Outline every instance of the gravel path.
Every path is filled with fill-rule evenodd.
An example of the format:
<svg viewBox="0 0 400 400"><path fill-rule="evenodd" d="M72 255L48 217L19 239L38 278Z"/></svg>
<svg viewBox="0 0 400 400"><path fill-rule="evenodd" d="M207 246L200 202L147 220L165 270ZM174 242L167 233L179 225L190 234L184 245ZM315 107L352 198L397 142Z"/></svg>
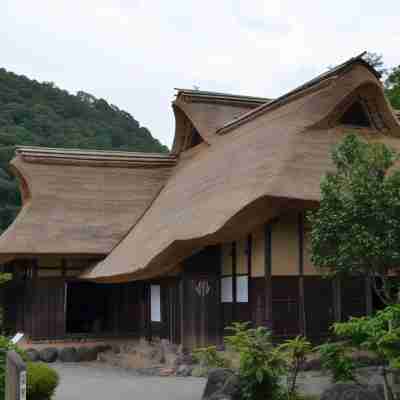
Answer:
<svg viewBox="0 0 400 400"><path fill-rule="evenodd" d="M159 377L139 377L134 375L128 371L118 368L105 365L101 363L92 363L64 364L58 363L51 365L59 372L61 381L56 393L55 400L149 400L200 400L205 383L205 379L195 378Z"/></svg>

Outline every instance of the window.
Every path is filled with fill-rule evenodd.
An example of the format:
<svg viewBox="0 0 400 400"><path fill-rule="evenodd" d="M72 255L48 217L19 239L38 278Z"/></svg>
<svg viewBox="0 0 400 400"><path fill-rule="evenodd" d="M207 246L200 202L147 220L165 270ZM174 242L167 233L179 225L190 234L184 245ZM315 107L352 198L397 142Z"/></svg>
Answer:
<svg viewBox="0 0 400 400"><path fill-rule="evenodd" d="M236 301L239 303L247 303L248 301L248 275L244 275L246 276L237 276L236 279Z"/></svg>
<svg viewBox="0 0 400 400"><path fill-rule="evenodd" d="M358 102L353 103L342 116L339 123L346 125L351 125L363 127L370 127L371 123L368 114L363 105L360 101L356 101Z"/></svg>
<svg viewBox="0 0 400 400"><path fill-rule="evenodd" d="M247 303L249 300L249 279L248 266L250 253L249 248L251 241L245 239L234 243L224 244L222 248L221 290L221 303Z"/></svg>
<svg viewBox="0 0 400 400"><path fill-rule="evenodd" d="M221 302L224 303L232 303L233 299L233 281L232 276L228 276L230 277L222 277L221 280Z"/></svg>
<svg viewBox="0 0 400 400"><path fill-rule="evenodd" d="M151 321L154 322L161 322L161 304L160 285L151 285Z"/></svg>

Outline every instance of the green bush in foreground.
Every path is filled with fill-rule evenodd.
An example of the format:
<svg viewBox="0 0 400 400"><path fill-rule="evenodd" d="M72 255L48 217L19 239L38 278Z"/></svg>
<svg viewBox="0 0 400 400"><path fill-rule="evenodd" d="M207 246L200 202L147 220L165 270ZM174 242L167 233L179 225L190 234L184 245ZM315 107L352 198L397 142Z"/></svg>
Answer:
<svg viewBox="0 0 400 400"><path fill-rule="evenodd" d="M250 328L250 323L235 323L226 329L231 333L225 339L225 343L228 349L239 356L239 366L236 367L219 352L214 345L201 349L195 350L194 356L200 363L199 371L203 372L213 368L235 368L240 380L241 400L303 400L308 398L299 394L297 390L297 378L307 356L312 350L312 346L305 338L300 336L286 341L278 346L274 346L271 339L271 332L264 327Z"/></svg>
<svg viewBox="0 0 400 400"><path fill-rule="evenodd" d="M348 322L336 323L333 326L334 333L341 341L339 344L335 343L328 343L324 344L319 347L324 368L331 372L334 381L354 381L359 384L368 384L368 382L361 382L357 380L356 371L357 365L353 362L349 356L354 350L360 351L367 351L375 355L381 366L380 372L390 400L397 398L391 383L388 378L388 375L393 372L399 375L400 369L400 303L395 305L387 306L384 310L378 311L375 315L355 318L350 318Z"/></svg>
<svg viewBox="0 0 400 400"><path fill-rule="evenodd" d="M53 395L54 394L59 382L59 378L58 373L47 365L43 363L39 362L40 363L27 363L27 400L50 400Z"/></svg>

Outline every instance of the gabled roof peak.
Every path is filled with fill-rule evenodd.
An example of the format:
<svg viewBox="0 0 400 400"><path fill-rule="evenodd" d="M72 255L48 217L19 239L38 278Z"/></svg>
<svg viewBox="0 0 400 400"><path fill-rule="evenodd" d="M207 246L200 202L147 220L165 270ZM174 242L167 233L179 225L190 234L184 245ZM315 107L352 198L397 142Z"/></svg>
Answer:
<svg viewBox="0 0 400 400"><path fill-rule="evenodd" d="M263 104L267 103L271 101L271 99L262 97L251 96L226 93L221 92L205 91L193 89L189 89L175 88L177 91L176 98L184 97L185 100L201 102L211 102L236 103L240 104L245 103L259 104Z"/></svg>
<svg viewBox="0 0 400 400"><path fill-rule="evenodd" d="M320 85L333 79L356 63L364 66L375 75L378 80L381 75L363 58L367 52L364 52L321 74L302 85L277 98L250 111L238 118L228 122L223 126L217 130L217 134L223 134L228 132L235 127L241 125L250 119L255 118L256 116L265 112L271 108L284 104L305 91L311 90L316 87L320 87Z"/></svg>

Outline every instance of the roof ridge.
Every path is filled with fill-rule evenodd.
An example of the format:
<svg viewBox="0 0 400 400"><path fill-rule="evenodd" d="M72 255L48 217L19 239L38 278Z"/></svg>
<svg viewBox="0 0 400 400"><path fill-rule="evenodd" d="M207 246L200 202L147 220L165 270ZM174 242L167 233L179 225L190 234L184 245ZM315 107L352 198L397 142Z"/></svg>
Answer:
<svg viewBox="0 0 400 400"><path fill-rule="evenodd" d="M176 159L175 155L171 154L136 152L125 151L109 150L82 149L72 148L55 148L36 146L16 146L16 154L29 155L33 157L38 156L46 156L50 157L55 156L69 156L73 157L75 156L80 157L87 156L91 157L108 158L141 159L145 160L148 159L154 159L167 160Z"/></svg>
<svg viewBox="0 0 400 400"><path fill-rule="evenodd" d="M375 76L379 78L380 74L366 61L363 58L367 51L364 52L323 73L279 97L267 103L261 105L235 119L228 122L221 127L217 129L216 134L225 134L235 127L243 124L249 119L267 111L274 106L282 105L291 100L293 96L298 95L305 91L305 90L313 88L320 84L333 78L340 72L357 62L362 64L368 68Z"/></svg>
<svg viewBox="0 0 400 400"><path fill-rule="evenodd" d="M221 99L241 101L248 102L255 102L264 103L272 101L270 98L267 98L256 96L241 95L229 93L222 92L204 91L192 89L176 88L174 89L178 91L177 96L181 94L196 97L206 98Z"/></svg>

